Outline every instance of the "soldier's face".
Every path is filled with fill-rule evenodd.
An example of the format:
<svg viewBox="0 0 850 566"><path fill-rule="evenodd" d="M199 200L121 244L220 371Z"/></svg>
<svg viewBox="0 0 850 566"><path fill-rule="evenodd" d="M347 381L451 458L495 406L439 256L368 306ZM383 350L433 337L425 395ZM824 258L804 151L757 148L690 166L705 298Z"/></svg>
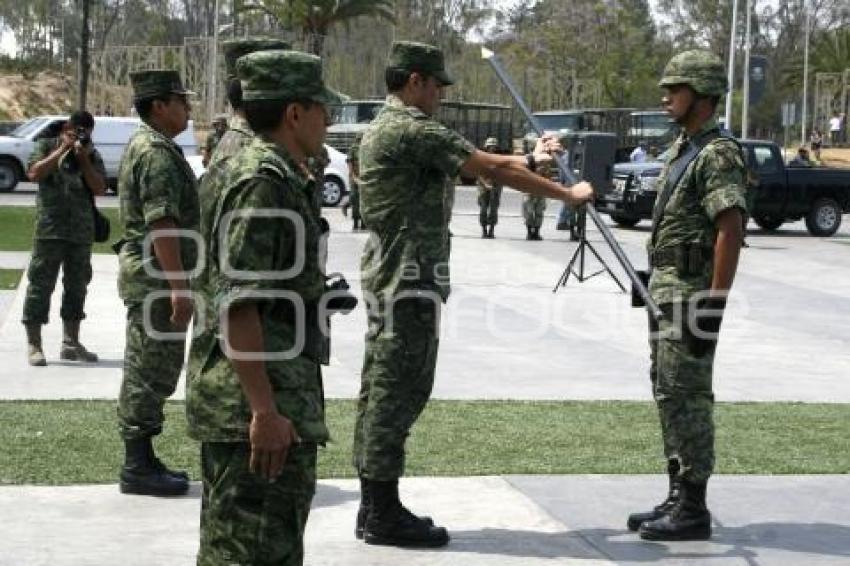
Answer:
<svg viewBox="0 0 850 566"><path fill-rule="evenodd" d="M677 123L682 123L686 118L696 98L696 96L692 89L686 85L672 85L663 89L664 92L661 101L664 108Z"/></svg>
<svg viewBox="0 0 850 566"><path fill-rule="evenodd" d="M429 115L434 115L439 108L441 99L443 95L444 86L439 80L432 76L423 76L418 83L418 102L417 106L424 112Z"/></svg>
<svg viewBox="0 0 850 566"><path fill-rule="evenodd" d="M160 109L161 122L168 128L168 132L175 136L187 129L191 108L187 96L174 94L169 98L167 103L163 103Z"/></svg>
<svg viewBox="0 0 850 566"><path fill-rule="evenodd" d="M299 108L298 117L298 134L299 142L305 154L309 157L315 157L321 154L322 147L325 139L327 128L331 123L331 116L326 106L319 103L313 103L308 108L298 104Z"/></svg>

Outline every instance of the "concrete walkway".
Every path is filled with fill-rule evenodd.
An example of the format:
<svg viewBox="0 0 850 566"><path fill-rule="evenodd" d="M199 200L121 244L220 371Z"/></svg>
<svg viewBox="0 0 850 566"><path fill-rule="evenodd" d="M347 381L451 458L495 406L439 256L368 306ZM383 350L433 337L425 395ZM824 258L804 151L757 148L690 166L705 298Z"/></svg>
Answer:
<svg viewBox="0 0 850 566"><path fill-rule="evenodd" d="M646 542L624 528L627 513L652 505L665 488L663 478L656 476L514 476L462 478L413 478L402 480L402 495L415 511L432 515L453 534L449 547L437 550L406 550L366 545L353 537L353 523L359 498L356 480L320 481L306 533L306 565L398 566L467 565L531 566L549 564L644 563L710 565L822 565L850 563L850 479L846 476L719 476L713 480L709 499L714 518L714 536L710 541L682 543ZM0 564L68 566L99 565L179 566L192 564L198 541L199 487L196 483L187 497L169 499L119 495L116 485L57 487L0 487L0 508L16 512L0 514Z"/></svg>

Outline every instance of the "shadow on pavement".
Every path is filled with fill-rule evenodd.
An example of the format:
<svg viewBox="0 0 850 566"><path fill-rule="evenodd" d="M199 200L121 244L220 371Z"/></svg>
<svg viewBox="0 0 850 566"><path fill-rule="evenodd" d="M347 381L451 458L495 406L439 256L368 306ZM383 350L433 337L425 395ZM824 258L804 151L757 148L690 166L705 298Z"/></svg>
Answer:
<svg viewBox="0 0 850 566"><path fill-rule="evenodd" d="M359 490L345 490L335 486L323 484L318 486L311 505L312 510L325 507L332 507L344 504L350 501L359 501L360 497Z"/></svg>

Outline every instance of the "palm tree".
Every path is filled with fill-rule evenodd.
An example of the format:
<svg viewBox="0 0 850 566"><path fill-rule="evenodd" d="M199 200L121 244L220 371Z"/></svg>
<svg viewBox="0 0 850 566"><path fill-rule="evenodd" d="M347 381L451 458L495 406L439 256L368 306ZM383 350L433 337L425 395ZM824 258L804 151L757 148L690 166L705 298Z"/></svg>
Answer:
<svg viewBox="0 0 850 566"><path fill-rule="evenodd" d="M297 26L305 37L307 51L320 56L323 51L325 39L332 27L341 23L347 25L354 19L360 17L371 17L395 23L394 4L393 0L260 0L243 4L240 11L260 11L271 17L282 27L290 27Z"/></svg>

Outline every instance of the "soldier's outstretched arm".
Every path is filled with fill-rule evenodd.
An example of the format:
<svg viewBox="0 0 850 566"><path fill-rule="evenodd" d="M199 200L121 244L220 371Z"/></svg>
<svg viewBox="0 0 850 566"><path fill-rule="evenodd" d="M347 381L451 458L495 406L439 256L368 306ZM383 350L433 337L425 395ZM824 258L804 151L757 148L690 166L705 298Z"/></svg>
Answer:
<svg viewBox="0 0 850 566"><path fill-rule="evenodd" d="M482 176L489 178L497 184L507 185L520 191L533 195L546 197L564 201L573 206L578 206L593 199L593 188L588 182L581 182L569 187L565 187L533 172L529 168L529 159L525 156L506 156L476 150L464 164L462 170L466 175L475 177Z"/></svg>

